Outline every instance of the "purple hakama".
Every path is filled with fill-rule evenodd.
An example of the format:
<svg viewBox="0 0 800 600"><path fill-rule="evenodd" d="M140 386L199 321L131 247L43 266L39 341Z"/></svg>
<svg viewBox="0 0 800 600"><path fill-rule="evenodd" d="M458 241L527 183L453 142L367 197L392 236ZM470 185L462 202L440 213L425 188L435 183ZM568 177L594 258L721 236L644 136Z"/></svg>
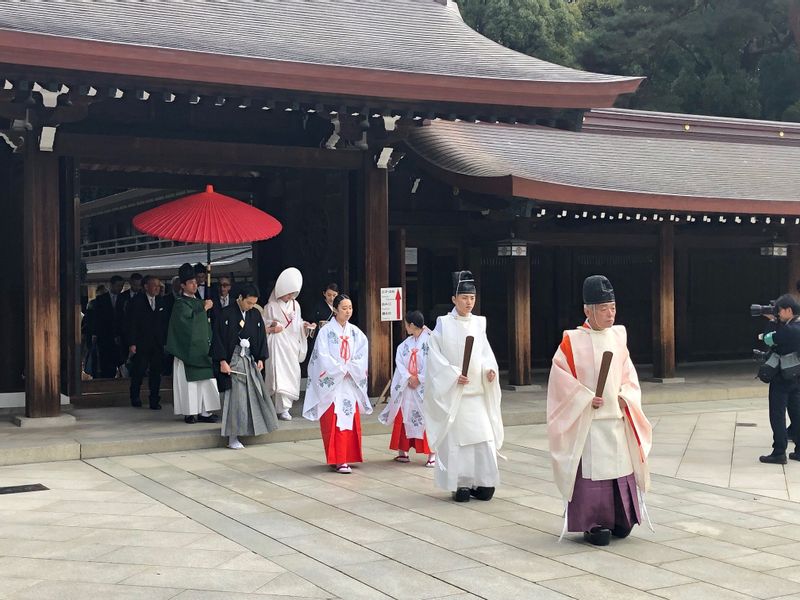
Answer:
<svg viewBox="0 0 800 600"><path fill-rule="evenodd" d="M631 529L633 525L641 523L641 516L634 473L615 479L594 481L580 477L581 469L579 464L572 500L568 505L568 532L586 532L596 527L611 529L618 527L625 529Z"/></svg>

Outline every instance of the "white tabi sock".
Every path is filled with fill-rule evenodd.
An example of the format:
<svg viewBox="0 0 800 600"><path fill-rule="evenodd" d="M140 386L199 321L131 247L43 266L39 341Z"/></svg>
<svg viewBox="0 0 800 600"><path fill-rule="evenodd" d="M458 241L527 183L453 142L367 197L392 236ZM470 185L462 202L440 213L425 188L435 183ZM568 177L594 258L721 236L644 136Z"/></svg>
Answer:
<svg viewBox="0 0 800 600"><path fill-rule="evenodd" d="M208 417L212 414L207 411L202 411L200 414L200 416L204 417Z"/></svg>
<svg viewBox="0 0 800 600"><path fill-rule="evenodd" d="M244 448L243 444L239 441L238 436L234 435L230 435L229 438L228 447L232 449L240 449Z"/></svg>

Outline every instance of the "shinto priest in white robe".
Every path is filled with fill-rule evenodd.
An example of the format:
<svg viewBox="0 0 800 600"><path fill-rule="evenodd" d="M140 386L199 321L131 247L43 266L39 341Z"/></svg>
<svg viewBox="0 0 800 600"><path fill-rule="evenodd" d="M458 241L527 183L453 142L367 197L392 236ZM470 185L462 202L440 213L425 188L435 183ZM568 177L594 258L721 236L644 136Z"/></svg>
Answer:
<svg viewBox="0 0 800 600"><path fill-rule="evenodd" d="M426 374L423 407L428 442L432 450L438 454L434 478L436 485L444 490L455 491L462 487L495 487L499 482L497 454L503 444L504 432L500 408L501 396L498 376L490 383L487 378L489 371L498 372L498 366L486 335L486 317L473 315L459 316L455 308L448 315L438 318L436 326L429 339L429 350L425 365ZM457 380L461 373L466 337L472 335L475 339L467 376L470 382L466 385L458 385Z"/></svg>
<svg viewBox="0 0 800 600"><path fill-rule="evenodd" d="M584 516L597 509L586 503L596 503L600 506L611 503L609 510L613 512L613 498L595 497L590 500L582 489L577 506L573 501L577 483L619 480L623 486L625 478L635 477L635 485L643 493L649 489L650 479L647 459L652 443L652 428L642 410L640 389L637 374L629 355L625 327L617 325L597 331L586 325L566 332L553 358L548 385L547 406L548 437L555 482L565 502L569 503L569 531L582 531ZM597 409L591 408L604 351L613 351L613 358L603 393L604 405ZM639 504L634 489L632 498L638 518ZM622 398L622 408L617 398Z"/></svg>
<svg viewBox="0 0 800 600"><path fill-rule="evenodd" d="M266 375L266 387L275 404L277 413L281 413L290 409L293 403L299 399L301 378L300 364L305 360L308 344L308 331L304 326L300 306L296 299L302 287L303 282L302 275L298 269L291 267L284 270L278 278L263 313L265 322L268 326L274 321L283 327L282 331L269 334L267 338L269 354L265 367ZM285 302L279 298L292 293L292 298Z"/></svg>

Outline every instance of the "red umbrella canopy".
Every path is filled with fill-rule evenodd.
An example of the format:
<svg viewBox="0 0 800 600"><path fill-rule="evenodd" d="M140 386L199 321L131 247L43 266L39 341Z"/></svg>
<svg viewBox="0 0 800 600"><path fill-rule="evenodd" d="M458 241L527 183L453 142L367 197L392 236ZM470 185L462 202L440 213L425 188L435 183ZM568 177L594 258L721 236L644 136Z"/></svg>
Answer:
<svg viewBox="0 0 800 600"><path fill-rule="evenodd" d="M160 238L186 242L213 244L244 243L267 239L278 235L282 229L281 223L269 214L231 197L213 191L213 185L206 185L206 191L181 198L144 212L133 218L134 227L144 233Z"/></svg>

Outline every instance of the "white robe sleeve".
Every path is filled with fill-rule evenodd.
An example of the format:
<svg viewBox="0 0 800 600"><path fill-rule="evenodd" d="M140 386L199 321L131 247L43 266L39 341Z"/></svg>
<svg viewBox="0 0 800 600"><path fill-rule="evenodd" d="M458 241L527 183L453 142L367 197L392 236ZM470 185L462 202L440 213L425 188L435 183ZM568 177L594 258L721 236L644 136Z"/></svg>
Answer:
<svg viewBox="0 0 800 600"><path fill-rule="evenodd" d="M463 387L456 385L461 369L450 364L442 351L442 330L440 322L441 316L437 321L437 326L428 341L428 351L425 363L425 383L423 409L429 445L434 452L445 435L455 417L463 391Z"/></svg>
<svg viewBox="0 0 800 600"><path fill-rule="evenodd" d="M352 335L352 342L350 360L347 361L346 368L347 375L352 379L359 391L358 401L364 414L371 414L373 410L368 394L368 363L369 359L368 342L366 336L361 330L354 326L350 326Z"/></svg>
<svg viewBox="0 0 800 600"><path fill-rule="evenodd" d="M339 354L339 338L332 326L325 325L320 332L320 337L314 349L308 368L308 380L302 415L307 419L314 421L318 419L333 402L336 389L343 381L346 373L348 372L344 362Z"/></svg>

